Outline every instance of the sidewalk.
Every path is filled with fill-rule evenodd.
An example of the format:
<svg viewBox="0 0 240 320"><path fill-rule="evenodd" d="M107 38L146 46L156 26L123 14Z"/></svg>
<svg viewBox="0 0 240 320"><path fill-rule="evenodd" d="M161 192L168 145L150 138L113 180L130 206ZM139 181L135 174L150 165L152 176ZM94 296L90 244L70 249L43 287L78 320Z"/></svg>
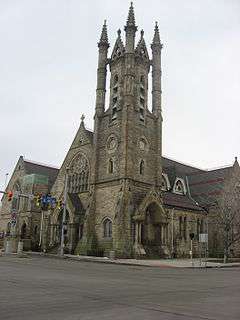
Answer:
<svg viewBox="0 0 240 320"><path fill-rule="evenodd" d="M216 262L210 262L204 263L206 262L202 259L201 263L199 259L193 259L193 262L189 259L157 259L153 260L141 259L116 259L112 260L107 257L82 256L75 255L65 254L63 258L78 261L82 261L102 263L112 264L125 265L139 266L152 267L175 268L221 268L236 267L240 267L240 262L236 263L227 263L227 264ZM59 255L51 254L46 254L34 252L31 252L30 255L41 255L43 256L63 259Z"/></svg>

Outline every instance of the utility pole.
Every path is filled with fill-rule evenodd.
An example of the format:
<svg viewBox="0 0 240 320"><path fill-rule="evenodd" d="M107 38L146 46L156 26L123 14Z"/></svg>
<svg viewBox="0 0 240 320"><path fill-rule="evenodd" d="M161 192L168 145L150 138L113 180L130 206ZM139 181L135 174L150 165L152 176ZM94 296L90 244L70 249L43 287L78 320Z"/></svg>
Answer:
<svg viewBox="0 0 240 320"><path fill-rule="evenodd" d="M66 168L65 182L64 189L64 197L63 214L62 225L61 236L61 240L60 255L63 256L64 256L64 239L65 233L66 215L66 208L67 200L68 182L68 176L69 168Z"/></svg>

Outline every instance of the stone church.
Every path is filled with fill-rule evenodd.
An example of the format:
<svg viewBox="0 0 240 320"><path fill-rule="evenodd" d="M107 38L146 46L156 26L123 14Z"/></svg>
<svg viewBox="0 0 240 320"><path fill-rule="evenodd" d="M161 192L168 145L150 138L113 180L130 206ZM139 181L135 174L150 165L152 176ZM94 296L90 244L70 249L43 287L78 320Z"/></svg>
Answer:
<svg viewBox="0 0 240 320"><path fill-rule="evenodd" d="M78 132L60 170L51 192L58 197L62 197L66 169L69 177L67 217L69 223L68 232L70 251L83 254L106 252L113 250L117 256L126 257L143 254L169 256L172 250L169 246L168 239L171 232L169 220L171 215L164 206L162 189L167 190L170 186L167 176L163 174L162 141L161 64L161 54L162 46L157 23L155 27L151 47L151 59L144 38L144 31L140 31L140 38L136 40L137 30L134 14L134 10L131 4L124 29L125 33L123 40L119 29L112 52L109 52L109 46L106 22L104 23L98 45L98 59L96 101L93 133L85 128L83 118ZM58 242L59 213L56 209L51 218L50 235L51 246ZM195 214L203 222L205 213L194 201L188 198L192 210L188 220L196 219ZM177 196L187 194L185 182L180 178L175 180L172 188ZM187 237L186 217L181 217L182 221L181 238ZM149 74L151 70L152 100L148 101ZM110 88L106 88L107 71L110 72ZM190 249L182 243L182 254L187 253ZM106 102L106 90L110 90L109 95L109 103ZM151 103L152 109L147 108Z"/></svg>
<svg viewBox="0 0 240 320"><path fill-rule="evenodd" d="M98 59L96 101L93 132L85 128L83 116L79 129L59 170L39 164L33 163L29 172L29 162L20 157L6 190L17 189L27 193L26 182L29 174L32 178L31 192L38 192L44 190L58 199L63 198L65 182L67 177L67 190L65 244L65 250L70 253L89 255L108 255L111 250L119 257L146 256L158 256L162 257L177 256L189 256L190 244L189 234L194 232L193 253L197 255L199 247L198 234L207 231L206 212L199 189L199 185L208 186L211 193L212 181L223 181L226 170L205 171L170 159L162 156L161 52L162 48L157 22L154 30L150 53L145 43L143 29L138 36L133 7L131 3L124 31L124 37L119 29L113 49L110 53L106 22L104 22L98 46ZM24 208L20 201L18 208L18 236L25 240L25 249L34 249L38 243L41 220L40 212L33 202ZM44 246L49 252L59 249L63 211L56 208L49 211L44 220ZM12 206L3 196L0 220L0 231L10 229L9 223ZM148 101L149 80L152 83L151 101ZM107 71L110 75L110 88L106 87ZM106 90L109 90L109 101L106 101ZM221 179L210 179L212 175ZM238 166L237 159L234 165ZM36 183L41 180L46 182Z"/></svg>

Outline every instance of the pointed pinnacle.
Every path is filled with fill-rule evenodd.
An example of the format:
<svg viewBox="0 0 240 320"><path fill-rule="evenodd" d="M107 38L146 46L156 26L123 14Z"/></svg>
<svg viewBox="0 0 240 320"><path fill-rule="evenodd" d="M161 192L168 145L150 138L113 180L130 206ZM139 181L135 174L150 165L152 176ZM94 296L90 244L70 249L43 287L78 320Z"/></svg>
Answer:
<svg viewBox="0 0 240 320"><path fill-rule="evenodd" d="M105 45L109 46L108 40L107 29L106 20L104 20L104 23L102 29L100 40L98 44L99 45Z"/></svg>
<svg viewBox="0 0 240 320"><path fill-rule="evenodd" d="M127 22L126 26L128 27L129 26L134 26L135 28L135 18L134 13L133 2L131 2L131 3L128 14Z"/></svg>
<svg viewBox="0 0 240 320"><path fill-rule="evenodd" d="M157 45L161 44L159 32L158 23L156 22L154 31L154 35L152 44L159 44Z"/></svg>

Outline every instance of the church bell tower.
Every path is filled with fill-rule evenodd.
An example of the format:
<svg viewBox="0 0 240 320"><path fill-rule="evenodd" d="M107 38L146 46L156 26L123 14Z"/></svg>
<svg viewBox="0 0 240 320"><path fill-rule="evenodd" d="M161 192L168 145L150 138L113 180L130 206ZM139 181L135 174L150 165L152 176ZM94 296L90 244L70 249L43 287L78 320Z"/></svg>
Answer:
<svg viewBox="0 0 240 320"><path fill-rule="evenodd" d="M151 59L144 38L144 31L140 30L140 35L137 34L133 4L131 2L124 31L124 41L121 30L117 30L117 37L110 56L106 21L104 22L98 47L99 52L98 57L96 100L94 123L94 138L91 171L92 204L90 206L92 212L89 216L93 220L91 232L95 232L98 245L105 250L114 250L118 256L132 256L136 242L140 232L139 223L144 214L144 205L151 196L161 205L161 189L162 167L161 159L162 153L162 116L161 93L161 53L162 45L160 39L158 26L156 22L151 49ZM149 71L151 70L152 92L152 99L148 102L149 78ZM109 101L106 101L106 90L109 90ZM109 88L105 86L109 75L110 83Z"/></svg>

